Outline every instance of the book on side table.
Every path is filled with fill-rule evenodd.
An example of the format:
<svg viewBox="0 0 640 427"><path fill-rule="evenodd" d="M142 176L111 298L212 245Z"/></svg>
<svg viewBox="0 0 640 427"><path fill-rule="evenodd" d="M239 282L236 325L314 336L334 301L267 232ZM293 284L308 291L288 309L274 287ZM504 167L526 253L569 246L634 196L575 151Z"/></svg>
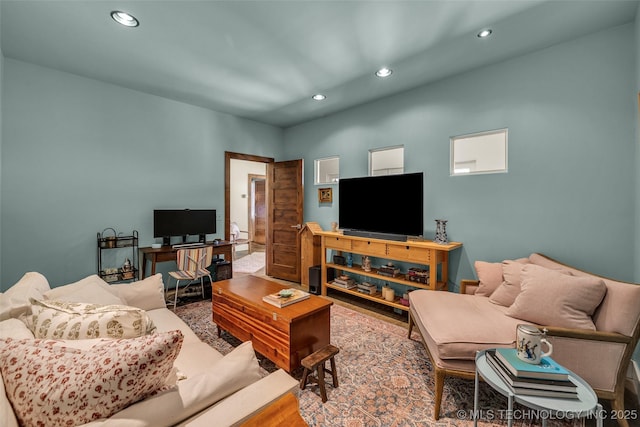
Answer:
<svg viewBox="0 0 640 427"><path fill-rule="evenodd" d="M287 306L310 298L310 293L297 289L289 289L283 290L277 293L270 294L263 297L263 301L264 301L277 307L282 308Z"/></svg>
<svg viewBox="0 0 640 427"><path fill-rule="evenodd" d="M511 390L514 394L573 399L578 399L577 386L571 379L568 371L556 362L549 358L543 358L544 363L534 365L521 361L515 355L515 349L495 349L486 351L487 362ZM538 377L543 373L544 378ZM539 375L533 378L532 375ZM548 371L552 371L551 375Z"/></svg>
<svg viewBox="0 0 640 427"><path fill-rule="evenodd" d="M514 375L520 377L559 380L569 380L569 371L549 357L543 357L539 364L531 364L523 361L517 357L516 349L510 348L498 348L495 350L497 359L502 361L505 367Z"/></svg>

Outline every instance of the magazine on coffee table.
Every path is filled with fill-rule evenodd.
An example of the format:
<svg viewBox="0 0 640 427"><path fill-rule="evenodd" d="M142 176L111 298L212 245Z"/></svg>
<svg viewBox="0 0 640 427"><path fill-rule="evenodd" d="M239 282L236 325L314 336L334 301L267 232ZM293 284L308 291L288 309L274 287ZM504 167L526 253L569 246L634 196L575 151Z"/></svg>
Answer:
<svg viewBox="0 0 640 427"><path fill-rule="evenodd" d="M273 305L280 308L285 307L294 303L308 299L311 295L309 293L298 289L286 289L276 293L271 294L263 297L263 301Z"/></svg>

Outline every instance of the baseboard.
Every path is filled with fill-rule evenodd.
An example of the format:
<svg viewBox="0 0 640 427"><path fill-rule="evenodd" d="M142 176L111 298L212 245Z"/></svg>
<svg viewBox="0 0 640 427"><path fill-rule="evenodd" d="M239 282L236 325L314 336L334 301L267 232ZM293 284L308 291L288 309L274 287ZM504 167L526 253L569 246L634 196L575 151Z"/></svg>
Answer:
<svg viewBox="0 0 640 427"><path fill-rule="evenodd" d="M625 382L625 389L632 392L635 396L635 399L640 407L640 366L635 360L631 360L627 374Z"/></svg>

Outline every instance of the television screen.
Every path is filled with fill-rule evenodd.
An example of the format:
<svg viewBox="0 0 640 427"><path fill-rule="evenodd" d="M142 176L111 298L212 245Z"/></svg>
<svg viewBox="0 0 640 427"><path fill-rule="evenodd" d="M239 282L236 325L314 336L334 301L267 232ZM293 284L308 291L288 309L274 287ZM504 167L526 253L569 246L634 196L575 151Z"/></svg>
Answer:
<svg viewBox="0 0 640 427"><path fill-rule="evenodd" d="M423 236L423 172L417 173L351 178L341 178L338 185L339 195L339 225L347 234L398 240L405 240L407 236Z"/></svg>
<svg viewBox="0 0 640 427"><path fill-rule="evenodd" d="M216 210L201 210L184 209L180 210L154 210L154 237L163 237L212 234L216 233Z"/></svg>

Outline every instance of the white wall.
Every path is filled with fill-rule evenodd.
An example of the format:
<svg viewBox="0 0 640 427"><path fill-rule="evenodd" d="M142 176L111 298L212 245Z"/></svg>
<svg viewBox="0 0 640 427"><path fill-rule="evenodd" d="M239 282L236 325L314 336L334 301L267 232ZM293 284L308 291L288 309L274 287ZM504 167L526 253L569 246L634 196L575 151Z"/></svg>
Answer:
<svg viewBox="0 0 640 427"><path fill-rule="evenodd" d="M238 224L241 231L249 231L249 211L250 207L249 200L249 175L261 175L266 177L266 164L264 163L235 159L231 159L230 190L230 221ZM241 250L247 249L246 245L239 245L236 249ZM247 238L246 234L242 233L241 238Z"/></svg>

